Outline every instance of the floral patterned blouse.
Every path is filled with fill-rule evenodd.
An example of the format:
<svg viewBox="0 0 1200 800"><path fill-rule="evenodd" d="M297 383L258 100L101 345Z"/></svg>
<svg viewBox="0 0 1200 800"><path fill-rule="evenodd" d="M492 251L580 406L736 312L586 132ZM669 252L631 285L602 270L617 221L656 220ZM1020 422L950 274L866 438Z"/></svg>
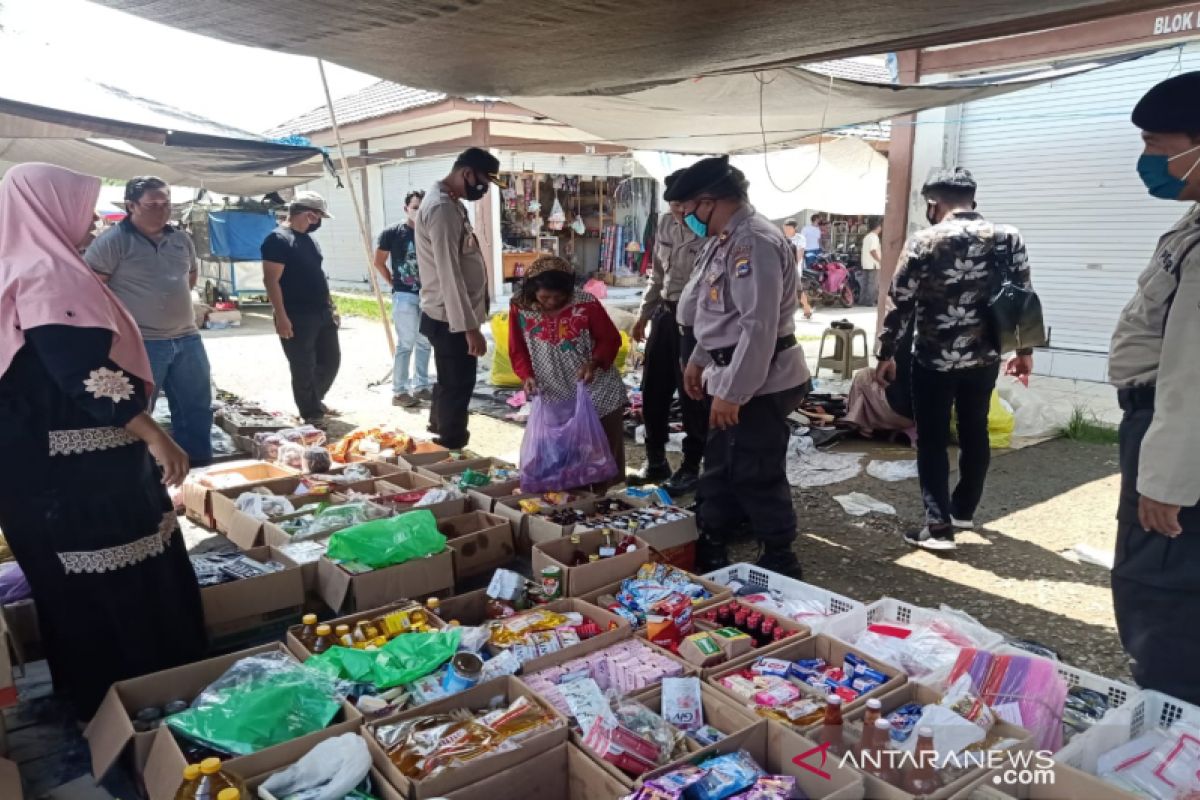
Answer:
<svg viewBox="0 0 1200 800"><path fill-rule="evenodd" d="M588 292L577 291L567 306L553 314L512 304L510 312L509 351L514 373L523 380L533 376L545 398L557 401L572 400L575 396L579 369L593 359L599 366L589 390L599 416L603 417L623 408L626 401L626 390L618 372L613 366L622 343L619 332L601 303Z"/></svg>

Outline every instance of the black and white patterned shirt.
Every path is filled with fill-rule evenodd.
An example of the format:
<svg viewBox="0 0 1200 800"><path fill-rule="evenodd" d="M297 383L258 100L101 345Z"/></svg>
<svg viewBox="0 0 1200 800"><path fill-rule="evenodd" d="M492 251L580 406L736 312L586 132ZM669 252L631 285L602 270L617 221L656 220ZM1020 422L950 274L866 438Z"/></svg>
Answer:
<svg viewBox="0 0 1200 800"><path fill-rule="evenodd" d="M979 213L959 211L933 227L915 233L906 244L905 253L898 266L889 295L888 308L879 337L879 359L890 359L895 355L896 344L908 326L915 323L914 356L922 366L940 372L994 365L1000 358L990 324L989 299L999 288L1004 276L996 273L1007 269L1015 284L1031 289L1029 264L1023 239L1015 227L988 222Z"/></svg>

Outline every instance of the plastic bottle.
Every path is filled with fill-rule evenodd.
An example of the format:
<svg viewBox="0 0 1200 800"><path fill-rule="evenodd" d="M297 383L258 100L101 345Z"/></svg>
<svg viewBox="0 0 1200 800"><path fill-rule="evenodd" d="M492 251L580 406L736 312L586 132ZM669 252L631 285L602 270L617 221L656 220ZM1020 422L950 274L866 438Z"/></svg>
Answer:
<svg viewBox="0 0 1200 800"><path fill-rule="evenodd" d="M216 800L241 800L241 792L235 788L229 788L221 791L218 795Z"/></svg>
<svg viewBox="0 0 1200 800"><path fill-rule="evenodd" d="M316 631L316 638L311 649L314 654L321 654L334 645L333 632L328 624L322 624L317 626Z"/></svg>
<svg viewBox="0 0 1200 800"><path fill-rule="evenodd" d="M440 610L440 600L436 597L429 597L426 601L425 606L428 613L436 616Z"/></svg>
<svg viewBox="0 0 1200 800"><path fill-rule="evenodd" d="M306 648L311 650L316 639L317 615L313 614L305 614L302 618L302 628L299 634L298 639Z"/></svg>
<svg viewBox="0 0 1200 800"><path fill-rule="evenodd" d="M933 729L929 727L920 727L917 732L918 739L915 748L915 763L909 766L904 774L903 789L915 795L925 795L933 793L942 785L934 764L936 755L933 738L934 734Z"/></svg>
<svg viewBox="0 0 1200 800"><path fill-rule="evenodd" d="M183 781L180 786L175 795L175 800L192 800L195 796L196 786L200 777L200 766L196 764L190 764L183 769Z"/></svg>
<svg viewBox="0 0 1200 800"><path fill-rule="evenodd" d="M580 566L588 563L588 558L586 553L582 550L581 541L581 536L577 533L570 534L570 542L574 549L570 561L570 566Z"/></svg>
<svg viewBox="0 0 1200 800"><path fill-rule="evenodd" d="M239 783L221 770L222 764L221 760L217 758L209 758L201 762L200 767L201 776L197 784L194 796L195 800L218 800L222 790L229 789L239 789Z"/></svg>
<svg viewBox="0 0 1200 800"><path fill-rule="evenodd" d="M829 694L826 699L825 714L823 723L817 740L821 744L828 743L830 752L839 755L845 753L845 748L842 709L842 698L835 694Z"/></svg>
<svg viewBox="0 0 1200 800"><path fill-rule="evenodd" d="M604 541L604 545L600 547L599 554L600 558L609 558L615 556L617 552L616 545L613 538L615 532L610 528L603 528Z"/></svg>
<svg viewBox="0 0 1200 800"><path fill-rule="evenodd" d="M336 643L344 647L353 648L355 643L350 631L350 626L346 624L341 624L336 627L335 632L335 637Z"/></svg>

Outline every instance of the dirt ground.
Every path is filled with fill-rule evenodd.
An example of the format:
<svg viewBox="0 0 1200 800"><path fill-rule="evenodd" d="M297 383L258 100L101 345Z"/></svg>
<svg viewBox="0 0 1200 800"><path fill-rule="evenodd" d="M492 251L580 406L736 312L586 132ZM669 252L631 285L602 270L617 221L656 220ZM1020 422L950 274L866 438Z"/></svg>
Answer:
<svg viewBox="0 0 1200 800"><path fill-rule="evenodd" d="M1023 449L998 453L994 459L985 498L977 518L978 532L959 536L960 548L948 557L910 549L900 539L902 533L922 521L920 499L915 479L890 484L865 475L834 486L793 490L801 531L796 546L809 582L867 603L885 595L923 606L951 605L1012 636L1033 639L1059 651L1065 661L1102 675L1128 680L1127 662L1116 637L1107 571L1063 556L1079 543L1110 553L1114 542L1118 472L1116 446L1082 444L1060 439ZM250 313L243 328L204 334L217 386L275 409L292 410L286 363L266 315ZM425 429L425 411L411 413L390 407L390 386L368 387L388 373L386 346L378 325L362 319L349 319L342 330L343 367L328 402L344 412L347 425L389 423L414 432ZM517 425L473 414L471 450L515 461L523 429ZM861 491L896 507L898 517L875 514L857 519L846 514L832 496ZM737 542L732 551L737 560L754 560L755 542ZM912 453L895 447L874 450L876 458L912 458ZM630 467L639 464L642 450L631 444L628 457Z"/></svg>

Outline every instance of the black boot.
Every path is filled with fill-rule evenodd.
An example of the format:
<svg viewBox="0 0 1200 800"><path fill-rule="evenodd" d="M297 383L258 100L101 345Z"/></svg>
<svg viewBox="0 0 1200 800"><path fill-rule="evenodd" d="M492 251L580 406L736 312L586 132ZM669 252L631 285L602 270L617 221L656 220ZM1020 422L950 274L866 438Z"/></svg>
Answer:
<svg viewBox="0 0 1200 800"><path fill-rule="evenodd" d="M757 567L802 581L802 567L792 548L791 540L784 542L763 542L763 549L762 553L756 562Z"/></svg>
<svg viewBox="0 0 1200 800"><path fill-rule="evenodd" d="M726 545L723 540L719 540L702 532L696 546L696 555L695 572L699 574L705 574L729 565L729 558Z"/></svg>
<svg viewBox="0 0 1200 800"><path fill-rule="evenodd" d="M695 493L699 480L699 466L685 462L671 477L662 484L662 488L674 498Z"/></svg>
<svg viewBox="0 0 1200 800"><path fill-rule="evenodd" d="M650 484L659 484L671 477L671 468L664 451L654 452L647 450L647 460L640 469L627 475L626 482L629 486L640 486Z"/></svg>

